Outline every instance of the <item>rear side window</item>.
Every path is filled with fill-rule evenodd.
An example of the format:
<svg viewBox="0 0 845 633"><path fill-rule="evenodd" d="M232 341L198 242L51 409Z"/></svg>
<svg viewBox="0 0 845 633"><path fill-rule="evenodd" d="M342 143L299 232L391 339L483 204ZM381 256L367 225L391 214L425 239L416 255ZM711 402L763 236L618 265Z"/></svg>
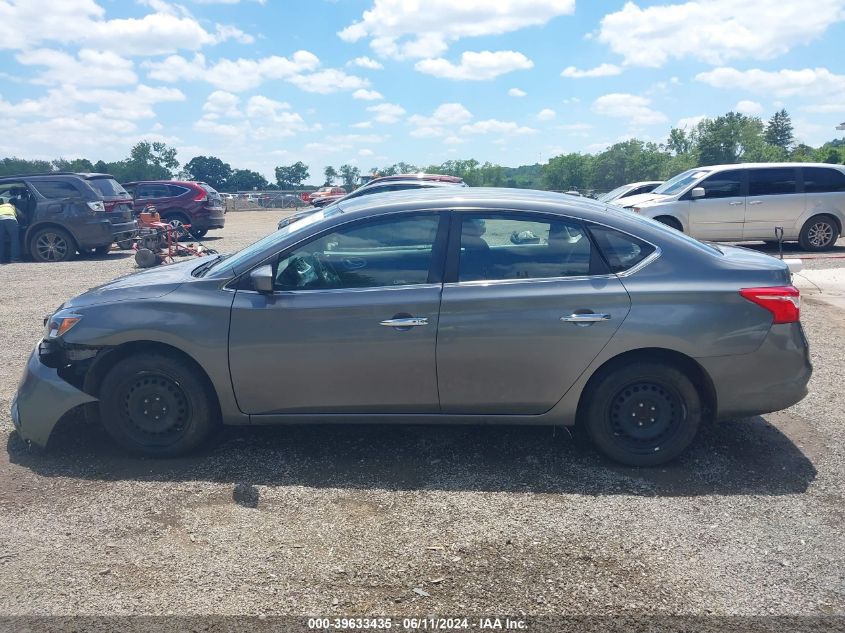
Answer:
<svg viewBox="0 0 845 633"><path fill-rule="evenodd" d="M806 193L814 193L845 192L845 173L837 169L818 167L803 167L804 189Z"/></svg>
<svg viewBox="0 0 845 633"><path fill-rule="evenodd" d="M188 188L176 185L167 185L166 187L169 192L169 196L177 197L182 195L189 191Z"/></svg>
<svg viewBox="0 0 845 633"><path fill-rule="evenodd" d="M749 170L749 196L760 196L790 194L797 193L797 170L794 168L767 168L765 169L755 169Z"/></svg>
<svg viewBox="0 0 845 633"><path fill-rule="evenodd" d="M179 194L171 193L171 189L168 185L155 183L157 184L148 184L138 185L136 192L136 197L141 198L164 198Z"/></svg>
<svg viewBox="0 0 845 633"><path fill-rule="evenodd" d="M730 170L721 172L714 174L703 181L699 186L705 189L705 199L713 199L733 197L738 197L742 195L742 183L743 171L739 170Z"/></svg>
<svg viewBox="0 0 845 633"><path fill-rule="evenodd" d="M461 237L458 276L458 282L489 280L514 280L583 276L590 275L592 252L591 242L578 221L565 219L555 220L510 213L506 216L494 215L461 215Z"/></svg>
<svg viewBox="0 0 845 633"><path fill-rule="evenodd" d="M88 184L104 197L129 197L129 195L123 187L115 180L111 178L92 178L87 180Z"/></svg>
<svg viewBox="0 0 845 633"><path fill-rule="evenodd" d="M613 274L623 272L635 266L641 262L655 251L655 247L637 238L605 226L591 225L589 229L599 247Z"/></svg>
<svg viewBox="0 0 845 633"><path fill-rule="evenodd" d="M80 195L79 191L71 182L56 180L46 180L42 181L34 181L30 184L43 196L49 199L61 199Z"/></svg>

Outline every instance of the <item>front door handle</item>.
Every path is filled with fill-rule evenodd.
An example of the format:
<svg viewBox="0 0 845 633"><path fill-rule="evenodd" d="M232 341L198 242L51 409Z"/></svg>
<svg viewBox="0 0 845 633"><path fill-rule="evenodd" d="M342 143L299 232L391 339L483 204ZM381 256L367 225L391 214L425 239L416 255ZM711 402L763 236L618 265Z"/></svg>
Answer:
<svg viewBox="0 0 845 633"><path fill-rule="evenodd" d="M395 328L408 328L428 325L428 318L406 317L401 318L396 318L384 320L380 322L380 325Z"/></svg>
<svg viewBox="0 0 845 633"><path fill-rule="evenodd" d="M750 205L757 205L762 204L762 201L760 200L754 200L747 203Z"/></svg>
<svg viewBox="0 0 845 633"><path fill-rule="evenodd" d="M744 201L733 201L728 204L731 206L737 206L745 204Z"/></svg>
<svg viewBox="0 0 845 633"><path fill-rule="evenodd" d="M593 323L610 320L611 315L609 314L585 313L574 313L565 317L561 317L560 321L572 323L578 325L589 325Z"/></svg>

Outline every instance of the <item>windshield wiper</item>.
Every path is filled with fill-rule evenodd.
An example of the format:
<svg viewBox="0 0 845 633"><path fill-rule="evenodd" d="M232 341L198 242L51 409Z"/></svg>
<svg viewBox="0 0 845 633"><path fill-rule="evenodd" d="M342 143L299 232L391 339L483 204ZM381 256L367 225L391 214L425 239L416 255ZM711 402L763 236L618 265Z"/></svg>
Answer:
<svg viewBox="0 0 845 633"><path fill-rule="evenodd" d="M220 254L216 256L209 257L207 261L203 263L192 271L192 276L197 277L203 277L210 268L216 263L229 256L227 255Z"/></svg>

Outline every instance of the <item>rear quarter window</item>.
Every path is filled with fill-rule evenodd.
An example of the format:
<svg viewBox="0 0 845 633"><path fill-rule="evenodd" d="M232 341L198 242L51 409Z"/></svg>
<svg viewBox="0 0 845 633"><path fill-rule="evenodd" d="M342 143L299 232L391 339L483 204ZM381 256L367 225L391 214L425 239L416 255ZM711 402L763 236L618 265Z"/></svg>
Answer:
<svg viewBox="0 0 845 633"><path fill-rule="evenodd" d="M608 227L597 225L590 225L589 229L610 269L614 273L620 273L632 268L644 260L656 250L654 246L644 241L627 234Z"/></svg>
<svg viewBox="0 0 845 633"><path fill-rule="evenodd" d="M61 199L70 197L79 196L80 192L74 184L68 181L54 180L46 180L42 181L34 181L30 183L42 196L48 199Z"/></svg>
<svg viewBox="0 0 845 633"><path fill-rule="evenodd" d="M803 167L804 189L806 193L816 193L845 192L845 172L833 168L813 167Z"/></svg>
<svg viewBox="0 0 845 633"><path fill-rule="evenodd" d="M108 198L115 197L130 197L126 191L117 181L112 178L91 178L86 181L92 188L103 196Z"/></svg>

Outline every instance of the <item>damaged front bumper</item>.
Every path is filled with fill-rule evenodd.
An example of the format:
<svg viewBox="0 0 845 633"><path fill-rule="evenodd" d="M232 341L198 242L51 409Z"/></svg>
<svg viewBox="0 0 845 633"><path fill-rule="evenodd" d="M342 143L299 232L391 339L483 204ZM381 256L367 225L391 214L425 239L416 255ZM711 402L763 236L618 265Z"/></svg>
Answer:
<svg viewBox="0 0 845 633"><path fill-rule="evenodd" d="M13 423L22 438L42 447L46 446L53 429L61 417L73 408L87 403L96 402L96 398L82 391L63 379L55 368L50 367L42 362L39 351L40 343L31 354L11 406L11 415Z"/></svg>

